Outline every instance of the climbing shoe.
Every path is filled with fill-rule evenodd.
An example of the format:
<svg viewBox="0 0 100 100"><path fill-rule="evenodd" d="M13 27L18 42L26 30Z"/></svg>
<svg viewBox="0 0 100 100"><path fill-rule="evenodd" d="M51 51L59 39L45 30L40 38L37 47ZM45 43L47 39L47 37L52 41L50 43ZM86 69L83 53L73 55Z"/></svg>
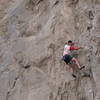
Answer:
<svg viewBox="0 0 100 100"><path fill-rule="evenodd" d="M86 67L84 66L83 66L79 69L81 70Z"/></svg>
<svg viewBox="0 0 100 100"><path fill-rule="evenodd" d="M74 74L71 75L75 78L76 78L76 75Z"/></svg>

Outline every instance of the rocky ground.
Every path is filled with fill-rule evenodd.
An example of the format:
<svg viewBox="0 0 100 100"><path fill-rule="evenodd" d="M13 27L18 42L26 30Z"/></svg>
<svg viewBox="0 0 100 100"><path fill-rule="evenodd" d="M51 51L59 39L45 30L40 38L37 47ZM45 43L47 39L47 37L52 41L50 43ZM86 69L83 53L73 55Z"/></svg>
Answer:
<svg viewBox="0 0 100 100"><path fill-rule="evenodd" d="M100 100L100 0L0 0L0 100ZM75 73L78 75L76 79L71 76L71 73L68 72L66 64L62 60L61 62L60 57L62 56L64 44L67 40L71 39L75 42L77 46L82 46L85 48L73 53L73 55L80 61L81 65L86 65L86 68L79 72L75 66L73 65Z"/></svg>

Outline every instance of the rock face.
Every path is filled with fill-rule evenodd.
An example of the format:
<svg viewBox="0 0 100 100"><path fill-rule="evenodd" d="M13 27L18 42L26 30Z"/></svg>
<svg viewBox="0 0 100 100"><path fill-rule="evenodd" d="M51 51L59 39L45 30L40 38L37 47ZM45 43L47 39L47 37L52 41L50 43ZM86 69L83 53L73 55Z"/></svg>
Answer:
<svg viewBox="0 0 100 100"><path fill-rule="evenodd" d="M0 0L0 100L100 100L100 24L100 0ZM85 47L81 50L73 54L80 62L81 64L86 66L86 68L80 72L79 72L74 65L74 70L78 77L75 80L67 70L66 64L60 60L63 52L64 43L70 39L75 41L76 45ZM82 76L84 73L85 77Z"/></svg>

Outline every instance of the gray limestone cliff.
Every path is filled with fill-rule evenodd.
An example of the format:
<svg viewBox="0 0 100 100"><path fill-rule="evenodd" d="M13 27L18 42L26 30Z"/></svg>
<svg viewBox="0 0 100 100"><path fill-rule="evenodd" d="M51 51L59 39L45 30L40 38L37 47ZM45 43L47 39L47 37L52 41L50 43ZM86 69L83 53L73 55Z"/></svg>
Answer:
<svg viewBox="0 0 100 100"><path fill-rule="evenodd" d="M0 0L0 100L100 100L100 0ZM72 77L71 73L68 72L66 64L62 60L61 62L60 57L62 56L64 44L67 40L71 39L75 42L77 46L82 46L85 48L73 53L73 54L80 62L81 66L85 65L86 68L79 72L74 65L74 70L77 75L76 79Z"/></svg>

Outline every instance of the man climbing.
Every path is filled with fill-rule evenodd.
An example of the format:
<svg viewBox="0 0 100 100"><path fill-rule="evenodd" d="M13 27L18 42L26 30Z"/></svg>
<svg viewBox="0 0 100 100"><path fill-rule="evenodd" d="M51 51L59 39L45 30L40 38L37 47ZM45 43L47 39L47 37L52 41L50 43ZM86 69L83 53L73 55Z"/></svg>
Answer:
<svg viewBox="0 0 100 100"><path fill-rule="evenodd" d="M73 70L70 64L71 61L76 63L77 66L80 70L84 68L86 66L81 67L77 59L71 56L70 53L71 51L76 50L82 49L82 47L78 47L74 46L74 44L70 39L65 45L64 47L63 58L62 58L68 66L69 71L72 72L73 72ZM77 77L73 74L72 75L73 77Z"/></svg>

